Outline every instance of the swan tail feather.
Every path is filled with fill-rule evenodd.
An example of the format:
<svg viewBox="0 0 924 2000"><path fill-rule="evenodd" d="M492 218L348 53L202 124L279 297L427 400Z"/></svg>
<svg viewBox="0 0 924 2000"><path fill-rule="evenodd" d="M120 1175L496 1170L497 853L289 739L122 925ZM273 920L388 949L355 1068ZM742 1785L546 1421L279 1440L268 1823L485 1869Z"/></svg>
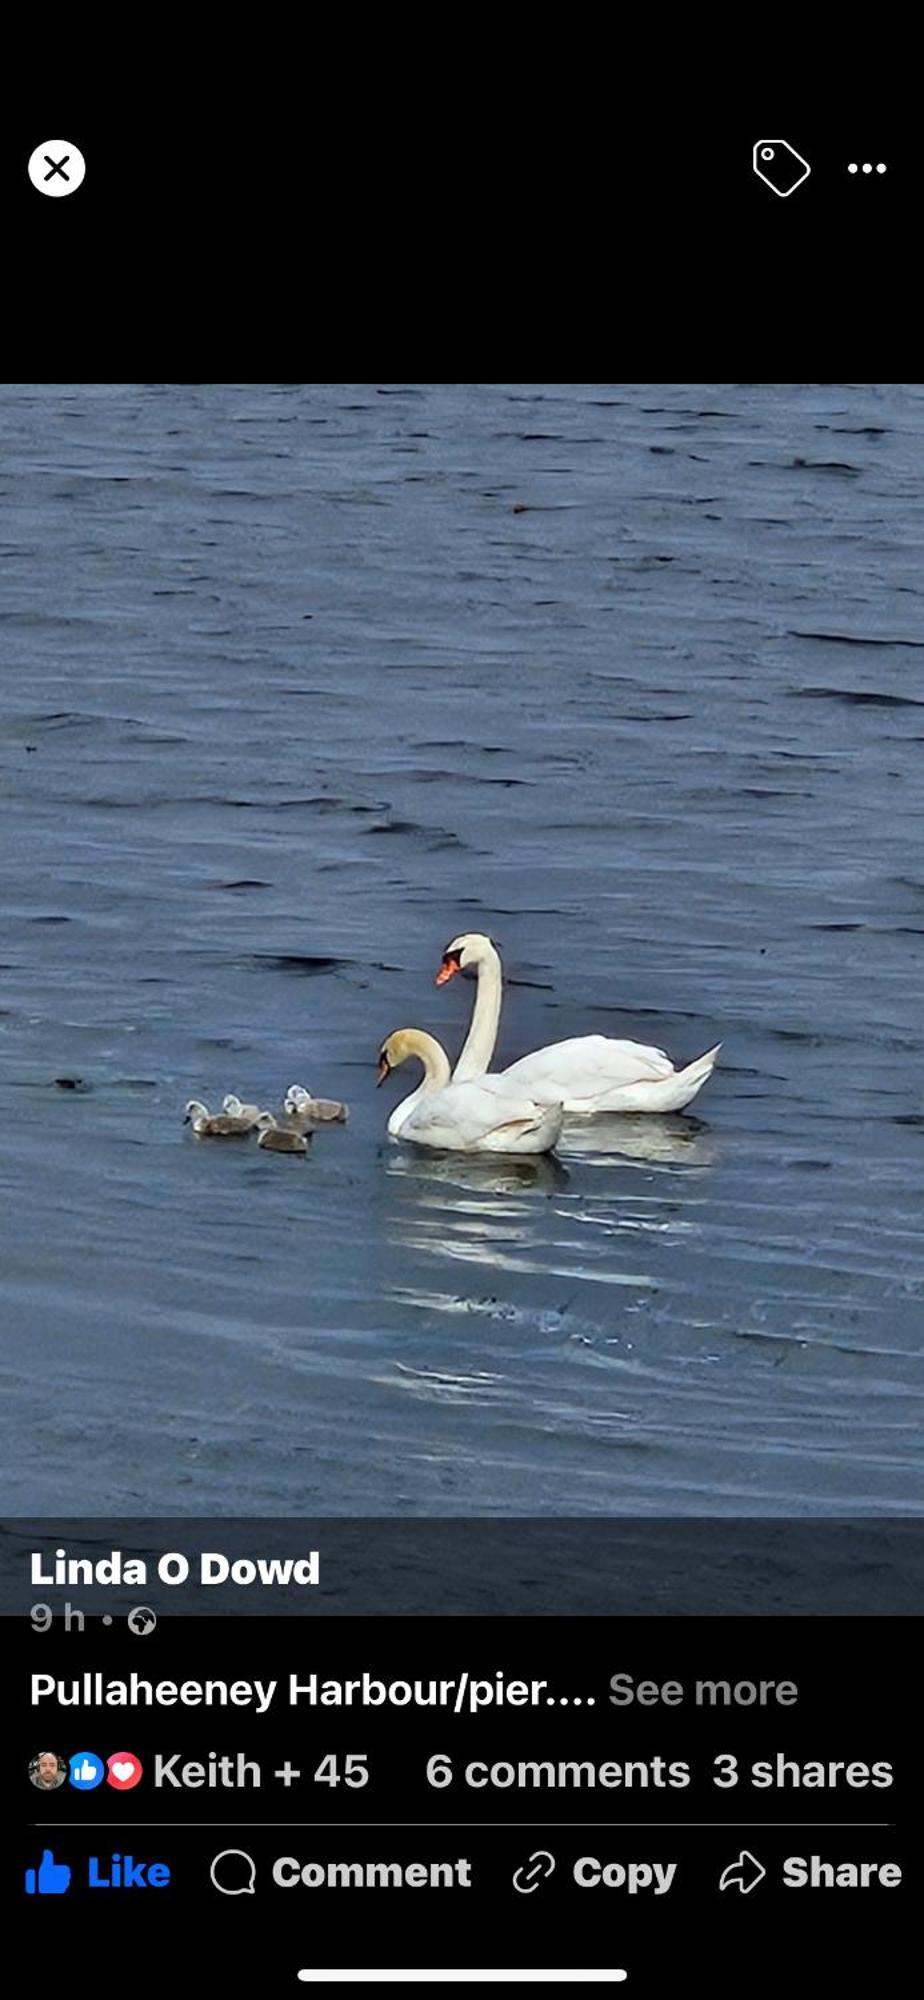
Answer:
<svg viewBox="0 0 924 2000"><path fill-rule="evenodd" d="M718 1044L684 1067L663 1078L641 1080L604 1093L592 1103L566 1104L566 1110L586 1115L602 1111L643 1111L655 1113L666 1113L683 1109L692 1102L712 1073L722 1046Z"/></svg>

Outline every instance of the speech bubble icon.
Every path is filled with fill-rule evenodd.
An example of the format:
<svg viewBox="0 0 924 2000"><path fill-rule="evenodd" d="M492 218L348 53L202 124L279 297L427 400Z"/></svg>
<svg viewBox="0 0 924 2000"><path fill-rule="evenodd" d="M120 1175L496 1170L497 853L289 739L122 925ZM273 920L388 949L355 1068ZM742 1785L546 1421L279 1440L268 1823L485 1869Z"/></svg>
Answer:
<svg viewBox="0 0 924 2000"><path fill-rule="evenodd" d="M213 1858L210 1867L210 1878L215 1888L221 1893L228 1895L255 1894L255 1865L251 1856L242 1850L229 1849L222 1851Z"/></svg>

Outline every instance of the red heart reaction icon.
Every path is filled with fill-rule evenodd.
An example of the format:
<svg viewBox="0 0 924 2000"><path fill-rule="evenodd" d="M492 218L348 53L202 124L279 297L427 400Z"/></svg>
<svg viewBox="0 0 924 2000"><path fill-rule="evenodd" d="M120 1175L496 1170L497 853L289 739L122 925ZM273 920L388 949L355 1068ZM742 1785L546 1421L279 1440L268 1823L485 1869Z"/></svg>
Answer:
<svg viewBox="0 0 924 2000"><path fill-rule="evenodd" d="M116 1752L107 1759L107 1783L114 1788L120 1790L129 1790L138 1784L143 1774L143 1768L140 1761L132 1752Z"/></svg>

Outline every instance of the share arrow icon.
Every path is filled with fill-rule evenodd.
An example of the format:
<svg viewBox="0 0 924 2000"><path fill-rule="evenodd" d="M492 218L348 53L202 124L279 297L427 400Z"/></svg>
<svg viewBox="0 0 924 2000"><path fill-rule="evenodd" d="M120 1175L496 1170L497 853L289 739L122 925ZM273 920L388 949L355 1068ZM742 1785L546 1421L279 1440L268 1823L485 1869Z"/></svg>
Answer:
<svg viewBox="0 0 924 2000"><path fill-rule="evenodd" d="M744 1895L750 1893L765 1877L767 1871L752 1853L746 1849L742 1849L737 1860L726 1867L721 1876L719 1884L720 1892L730 1887L736 1887Z"/></svg>

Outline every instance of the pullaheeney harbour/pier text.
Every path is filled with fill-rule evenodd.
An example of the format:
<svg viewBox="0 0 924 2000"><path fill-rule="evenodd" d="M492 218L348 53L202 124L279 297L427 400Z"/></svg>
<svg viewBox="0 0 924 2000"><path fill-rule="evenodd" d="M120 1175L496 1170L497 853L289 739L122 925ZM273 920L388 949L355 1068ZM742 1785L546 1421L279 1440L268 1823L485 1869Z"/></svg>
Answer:
<svg viewBox="0 0 924 2000"><path fill-rule="evenodd" d="M256 1714L265 1714L278 1695L291 1707L440 1708L470 1714L485 1708L546 1706L550 1698L550 1683L544 1679L509 1679L500 1671L486 1677L474 1677L465 1669L455 1678L395 1678L386 1681L367 1671L351 1679L325 1679L315 1672L302 1678L293 1673L282 1683L276 1680L153 1680L135 1671L124 1678L112 1678L97 1670L87 1670L73 1677L61 1678L37 1672L31 1678L33 1706L52 1699L63 1707L219 1707L252 1708Z"/></svg>

